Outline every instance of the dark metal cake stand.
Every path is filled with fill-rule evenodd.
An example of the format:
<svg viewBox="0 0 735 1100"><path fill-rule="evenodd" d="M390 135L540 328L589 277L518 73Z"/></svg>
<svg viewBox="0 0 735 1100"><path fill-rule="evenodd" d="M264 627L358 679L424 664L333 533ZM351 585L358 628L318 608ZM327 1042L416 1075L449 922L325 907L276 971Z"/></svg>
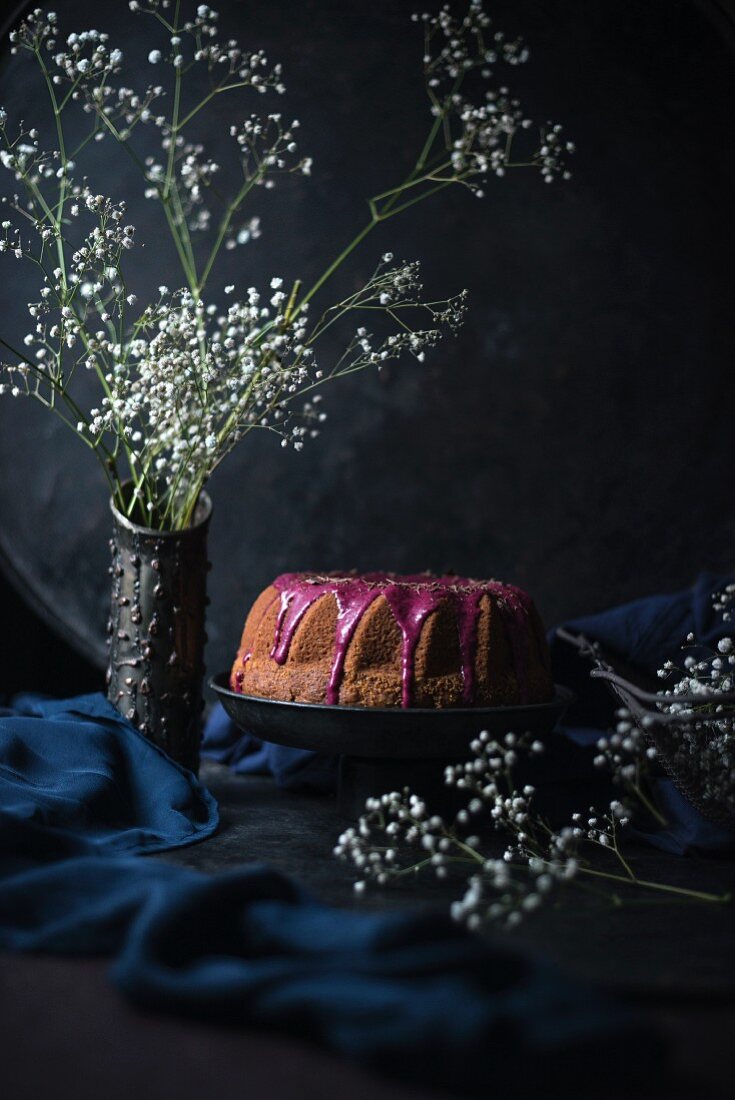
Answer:
<svg viewBox="0 0 735 1100"><path fill-rule="evenodd" d="M547 703L489 708L370 708L284 702L243 695L229 690L228 673L220 673L209 682L231 720L242 730L258 738L292 748L321 752L338 758L338 808L345 817L354 818L362 812L366 798L408 786L441 812L454 809L452 793L444 786L444 767L471 757L470 743L482 729L495 736L529 731L542 737L551 733L574 696L569 690L556 684L553 699Z"/></svg>

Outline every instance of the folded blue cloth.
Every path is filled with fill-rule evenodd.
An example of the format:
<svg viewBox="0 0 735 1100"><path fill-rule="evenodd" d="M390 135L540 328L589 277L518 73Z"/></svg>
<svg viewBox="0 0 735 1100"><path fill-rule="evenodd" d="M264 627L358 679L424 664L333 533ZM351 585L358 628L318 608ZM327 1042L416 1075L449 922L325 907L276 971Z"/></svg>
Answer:
<svg viewBox="0 0 735 1100"><path fill-rule="evenodd" d="M15 697L12 709L0 709L0 834L5 845L12 833L18 860L22 861L24 851L34 851L33 836L40 837L42 848L67 853L104 855L119 852L154 852L193 843L212 834L218 826L217 803L193 775L175 763L131 726L102 695L89 695L66 701L45 700L30 696Z"/></svg>
<svg viewBox="0 0 735 1100"><path fill-rule="evenodd" d="M675 657L690 630L700 644L712 646L730 630L712 606L712 596L735 578L702 573L693 587L671 594L655 595L562 624L570 631L585 635L653 677L667 658ZM203 744L204 755L228 765L239 774L271 774L279 786L288 789L334 790L337 779L337 760L333 757L263 742L249 734L243 734L229 719L220 705L215 706L207 723ZM549 634L555 681L573 689L578 701L567 712L562 730L579 746L589 746L615 724L615 702L608 688L589 677L591 663L567 643L560 639L555 628ZM658 781L661 804L670 818L668 829L646 830L645 839L666 851L682 854L695 849L712 852L735 852L735 834L704 819L665 778ZM590 768L587 758L580 756L569 779L579 778L581 786L589 782ZM567 766L569 754L564 754L563 767Z"/></svg>
<svg viewBox="0 0 735 1100"><path fill-rule="evenodd" d="M610 609L560 624L571 633L583 634L646 675L655 683L657 672L667 660L678 656L688 634L693 631L698 644L714 647L720 638L730 633L729 626L713 608L712 599L735 575L722 577L703 572L692 587L673 593L650 596ZM557 626L549 634L555 679L574 690L578 703L567 713L566 730L580 743L594 742L614 722L614 698L605 686L589 678L590 660L581 657L575 648L559 638Z"/></svg>
<svg viewBox="0 0 735 1100"><path fill-rule="evenodd" d="M487 1084L525 1094L540 1065L544 1082L618 1080L624 1071L640 1076L658 1056L658 1045L627 1016L537 961L491 947L440 917L399 914L368 915L321 906L279 873L256 865L213 877L134 855L163 850L209 836L218 823L215 803L198 781L139 735L100 695L57 703L26 700L0 717L0 950L113 955L112 981L134 1002L159 1009L297 1032L374 1068L452 1091L486 1092Z"/></svg>

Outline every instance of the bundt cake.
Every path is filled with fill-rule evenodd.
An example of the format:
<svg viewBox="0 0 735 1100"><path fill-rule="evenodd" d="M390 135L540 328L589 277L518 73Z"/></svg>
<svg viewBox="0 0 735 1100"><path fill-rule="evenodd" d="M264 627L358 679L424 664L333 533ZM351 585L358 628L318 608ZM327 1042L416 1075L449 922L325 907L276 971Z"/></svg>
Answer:
<svg viewBox="0 0 735 1100"><path fill-rule="evenodd" d="M280 576L260 594L248 615L230 678L232 691L277 700L373 707L412 707L497 706L546 701L552 694L550 661L542 624L529 595L515 586L452 576L369 574L355 575L293 573Z"/></svg>

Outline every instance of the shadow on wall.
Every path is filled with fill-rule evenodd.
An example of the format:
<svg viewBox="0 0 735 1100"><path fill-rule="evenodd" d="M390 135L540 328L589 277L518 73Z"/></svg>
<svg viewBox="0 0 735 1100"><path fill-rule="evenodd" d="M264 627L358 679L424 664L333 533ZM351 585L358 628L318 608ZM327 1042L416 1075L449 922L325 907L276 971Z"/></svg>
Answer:
<svg viewBox="0 0 735 1100"><path fill-rule="evenodd" d="M32 611L10 584L0 574L0 703L17 693L29 691L61 697L67 697L82 693L104 690L104 676L51 630L46 622Z"/></svg>

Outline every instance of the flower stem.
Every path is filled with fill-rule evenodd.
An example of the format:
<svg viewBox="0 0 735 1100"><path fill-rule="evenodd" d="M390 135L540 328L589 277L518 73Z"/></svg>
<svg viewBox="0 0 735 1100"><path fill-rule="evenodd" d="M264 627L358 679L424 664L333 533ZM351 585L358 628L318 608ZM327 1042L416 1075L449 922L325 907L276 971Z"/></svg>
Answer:
<svg viewBox="0 0 735 1100"><path fill-rule="evenodd" d="M658 823L663 827L669 825L667 820L641 788L640 784L637 780L632 787L634 792L645 808Z"/></svg>
<svg viewBox="0 0 735 1100"><path fill-rule="evenodd" d="M684 888L662 883L658 883L647 880L597 870L585 867L578 867L578 873L585 874L643 888L669 893L698 900L717 903L728 903L733 896L730 892L723 894L716 894Z"/></svg>
<svg viewBox="0 0 735 1100"><path fill-rule="evenodd" d="M313 285L294 309L293 314L297 315L349 256L368 235L380 221L380 216L373 215L371 219L344 249Z"/></svg>

